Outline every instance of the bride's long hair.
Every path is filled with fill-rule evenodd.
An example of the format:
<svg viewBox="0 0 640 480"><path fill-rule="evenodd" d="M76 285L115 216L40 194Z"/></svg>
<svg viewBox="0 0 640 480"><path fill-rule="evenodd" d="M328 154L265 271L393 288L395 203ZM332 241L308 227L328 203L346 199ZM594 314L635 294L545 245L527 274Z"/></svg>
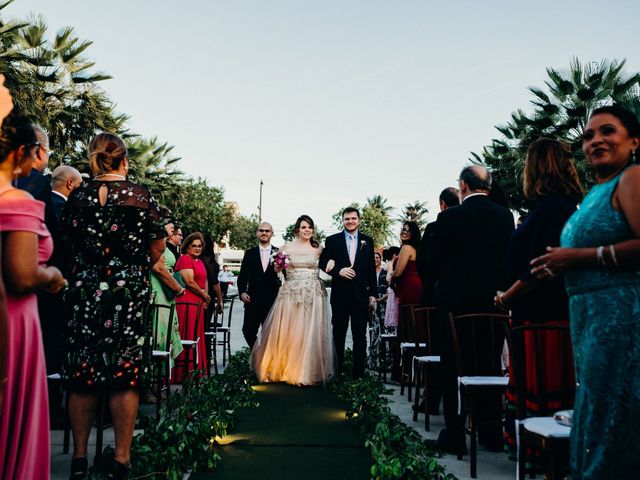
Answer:
<svg viewBox="0 0 640 480"><path fill-rule="evenodd" d="M311 226L315 235L315 226L314 222L310 216L303 214L296 220L294 227L294 233L297 237L302 220L306 222ZM319 246L319 242L312 236L310 240L311 247L317 248Z"/></svg>

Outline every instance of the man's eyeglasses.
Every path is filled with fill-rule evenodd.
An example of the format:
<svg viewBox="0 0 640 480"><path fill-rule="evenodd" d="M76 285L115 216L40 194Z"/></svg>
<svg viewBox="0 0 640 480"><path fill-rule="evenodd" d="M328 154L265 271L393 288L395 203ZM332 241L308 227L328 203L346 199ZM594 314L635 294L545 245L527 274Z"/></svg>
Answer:
<svg viewBox="0 0 640 480"><path fill-rule="evenodd" d="M272 231L269 229L258 229L258 232L261 233L268 233Z"/></svg>
<svg viewBox="0 0 640 480"><path fill-rule="evenodd" d="M45 146L40 142L35 142L33 145L33 146L44 149L45 151L48 155L52 155L54 152L54 151Z"/></svg>

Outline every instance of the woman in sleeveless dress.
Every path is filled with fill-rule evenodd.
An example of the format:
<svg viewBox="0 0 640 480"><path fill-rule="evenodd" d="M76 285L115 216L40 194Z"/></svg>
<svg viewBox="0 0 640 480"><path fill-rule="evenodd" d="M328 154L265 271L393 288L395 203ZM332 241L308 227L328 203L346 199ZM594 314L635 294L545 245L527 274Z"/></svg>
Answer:
<svg viewBox="0 0 640 480"><path fill-rule="evenodd" d="M392 287L395 287L395 291L399 305L420 304L422 299L422 281L418 273L416 262L417 250L420 244L420 231L418 225L414 222L408 221L403 224L400 236L402 245L399 255L393 263L392 280Z"/></svg>
<svg viewBox="0 0 640 480"><path fill-rule="evenodd" d="M334 351L330 328L327 293L319 277L318 263L321 249L313 238L314 224L310 217L303 215L296 220L295 228L296 240L286 244L280 252L288 255L289 265L286 271L286 278L265 321L251 356L252 364L260 382L284 382L294 385L311 385L324 384L334 372Z"/></svg>
<svg viewBox="0 0 640 480"><path fill-rule="evenodd" d="M580 480L636 478L640 469L640 328L640 166L635 165L640 139L640 124L634 115L617 105L594 110L583 133L583 150L596 175L597 183L586 196L581 206L566 223L561 235L561 248L548 248L548 253L534 260L532 272L544 279L563 273L569 300L570 317L577 387L571 434L571 450L572 478Z"/></svg>

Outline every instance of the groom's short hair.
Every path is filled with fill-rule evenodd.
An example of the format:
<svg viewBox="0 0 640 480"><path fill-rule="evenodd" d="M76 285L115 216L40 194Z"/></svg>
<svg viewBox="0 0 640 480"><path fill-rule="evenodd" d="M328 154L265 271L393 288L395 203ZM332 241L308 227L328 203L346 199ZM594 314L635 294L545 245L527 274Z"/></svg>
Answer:
<svg viewBox="0 0 640 480"><path fill-rule="evenodd" d="M350 213L356 213L359 219L360 217L360 213L358 209L350 206L343 209L342 213L342 217L344 217L345 214Z"/></svg>

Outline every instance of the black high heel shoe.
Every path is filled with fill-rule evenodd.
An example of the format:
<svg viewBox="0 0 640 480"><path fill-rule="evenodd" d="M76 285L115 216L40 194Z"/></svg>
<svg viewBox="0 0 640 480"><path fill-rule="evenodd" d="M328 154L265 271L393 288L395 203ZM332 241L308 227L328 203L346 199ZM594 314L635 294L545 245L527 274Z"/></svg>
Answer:
<svg viewBox="0 0 640 480"><path fill-rule="evenodd" d="M128 474L131 469L131 467L121 463L114 459L111 462L109 466L107 475L107 479L112 480L123 480L127 478Z"/></svg>
<svg viewBox="0 0 640 480"><path fill-rule="evenodd" d="M87 478L88 474L88 461L86 457L81 457L72 459L69 480L83 480Z"/></svg>

